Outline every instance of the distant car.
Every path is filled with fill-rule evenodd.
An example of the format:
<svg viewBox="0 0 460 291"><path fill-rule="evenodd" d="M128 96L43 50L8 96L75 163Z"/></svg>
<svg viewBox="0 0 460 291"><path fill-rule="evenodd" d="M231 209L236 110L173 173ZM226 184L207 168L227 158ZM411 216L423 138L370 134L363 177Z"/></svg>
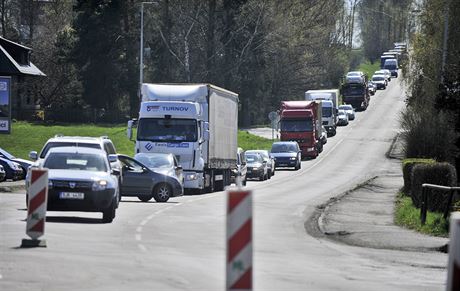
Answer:
<svg viewBox="0 0 460 291"><path fill-rule="evenodd" d="M105 150L80 147L57 147L49 150L43 161L43 167L48 168L48 200L47 209L50 211L72 211L95 212L102 212L103 216L103 222L108 223L112 222L115 217L119 202L120 193L119 189L118 176L121 174L115 169L111 169L109 162L114 162L118 158L114 155L106 155Z"/></svg>
<svg viewBox="0 0 460 291"><path fill-rule="evenodd" d="M365 77L361 76L346 76L345 81L345 83L347 83L360 84L365 83Z"/></svg>
<svg viewBox="0 0 460 291"><path fill-rule="evenodd" d="M2 165L6 174L5 179L9 179L14 181L18 180L23 179L24 173L22 167L17 163L5 158L0 157L0 165Z"/></svg>
<svg viewBox="0 0 460 291"><path fill-rule="evenodd" d="M268 179L270 179L274 174L275 176L275 162L273 158L272 158L267 150L249 150L245 152L248 153L258 153L262 155L263 160L267 162L268 174Z"/></svg>
<svg viewBox="0 0 460 291"><path fill-rule="evenodd" d="M386 79L385 81L385 76L381 75L376 75L372 76L372 81L375 85L376 84L377 89L386 89L387 83Z"/></svg>
<svg viewBox="0 0 460 291"><path fill-rule="evenodd" d="M239 147L237 150L237 156L236 154L237 159L236 168L232 169L231 180L232 183L237 183L237 178L241 179L241 184L246 187L247 177L247 165L245 157L245 153L243 149Z"/></svg>
<svg viewBox="0 0 460 291"><path fill-rule="evenodd" d="M320 140L323 145L327 143L327 131L324 126L322 126L322 130Z"/></svg>
<svg viewBox="0 0 460 291"><path fill-rule="evenodd" d="M375 76L376 75L382 75L384 76L386 81L387 81L387 85L391 80L391 73L390 71L385 69L380 69L382 70L375 71L373 75Z"/></svg>
<svg viewBox="0 0 460 291"><path fill-rule="evenodd" d="M375 84L371 81L369 81L368 84L368 90L370 95L374 95L376 92L377 88L376 84Z"/></svg>
<svg viewBox="0 0 460 291"><path fill-rule="evenodd" d="M355 118L355 112L352 106L353 105L346 104L342 104L344 105L340 105L338 109L340 110L344 110L348 116L349 121L350 120L354 120Z"/></svg>
<svg viewBox="0 0 460 291"><path fill-rule="evenodd" d="M297 142L289 141L282 141L278 142L274 142L270 152L275 161L275 168L282 167L293 167L297 170L301 168L301 153L300 148Z"/></svg>
<svg viewBox="0 0 460 291"><path fill-rule="evenodd" d="M178 178L160 173L154 171L142 163L126 155L118 155L118 158L122 165L122 169L124 178L121 187L122 196L133 196L144 202L146 202L153 198L154 198L156 202L167 202L172 197L182 196L184 192L183 184Z"/></svg>
<svg viewBox="0 0 460 291"><path fill-rule="evenodd" d="M268 179L268 171L267 162L265 161L264 160L262 155L258 153L248 153L248 151L245 152L245 157L247 165L247 173L246 175L247 179L258 179L261 181L263 181Z"/></svg>
<svg viewBox="0 0 460 291"><path fill-rule="evenodd" d="M180 166L174 154L170 153L137 153L134 157L135 160L139 161L153 171L159 173L173 177L178 178L176 179L181 182L183 186L184 178L182 166Z"/></svg>
<svg viewBox="0 0 460 291"><path fill-rule="evenodd" d="M29 167L32 166L33 162L31 161L19 158L17 158L5 150L1 148L0 149L0 157L2 157L8 159L21 165L21 166L23 170L23 177L21 178L25 178L27 172Z"/></svg>
<svg viewBox="0 0 460 291"><path fill-rule="evenodd" d="M348 125L349 121L347 113L346 114L345 110L340 110L339 108L338 113L338 120L337 125L339 125L343 126Z"/></svg>
<svg viewBox="0 0 460 291"><path fill-rule="evenodd" d="M362 71L352 71L348 72L346 76L348 77L355 76L359 76L364 78L365 76L364 72Z"/></svg>
<svg viewBox="0 0 460 291"><path fill-rule="evenodd" d="M0 165L0 182L4 181L6 178L6 173L2 165Z"/></svg>

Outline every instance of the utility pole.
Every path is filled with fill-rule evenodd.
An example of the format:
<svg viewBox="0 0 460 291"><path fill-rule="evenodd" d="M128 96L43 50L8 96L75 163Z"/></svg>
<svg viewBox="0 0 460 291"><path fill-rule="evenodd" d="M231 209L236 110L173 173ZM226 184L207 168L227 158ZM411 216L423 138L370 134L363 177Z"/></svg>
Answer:
<svg viewBox="0 0 460 291"><path fill-rule="evenodd" d="M445 67L446 66L447 50L448 50L447 45L449 25L449 7L450 2L449 0L445 0L444 11L444 23L443 44L442 59L440 79L441 83L443 83L444 79Z"/></svg>

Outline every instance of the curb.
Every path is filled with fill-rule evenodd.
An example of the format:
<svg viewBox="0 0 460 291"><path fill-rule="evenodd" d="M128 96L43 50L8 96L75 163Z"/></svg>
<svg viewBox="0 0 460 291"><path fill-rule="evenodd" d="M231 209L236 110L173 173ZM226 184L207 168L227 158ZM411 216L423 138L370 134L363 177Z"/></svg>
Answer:
<svg viewBox="0 0 460 291"><path fill-rule="evenodd" d="M19 180L21 181L5 182L1 182L0 185L0 193L8 193L21 191L25 191L25 180Z"/></svg>

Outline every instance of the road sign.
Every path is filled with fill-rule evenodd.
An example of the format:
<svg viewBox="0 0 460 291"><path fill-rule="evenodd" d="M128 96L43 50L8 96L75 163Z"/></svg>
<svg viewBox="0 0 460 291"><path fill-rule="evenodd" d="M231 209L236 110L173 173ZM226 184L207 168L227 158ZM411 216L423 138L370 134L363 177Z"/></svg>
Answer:
<svg viewBox="0 0 460 291"><path fill-rule="evenodd" d="M48 184L48 169L31 168L30 185L28 189L28 211L26 233L32 240L23 239L22 244L23 247L41 246L46 246L46 240L38 240L39 237L43 236L45 227L46 212L47 208Z"/></svg>
<svg viewBox="0 0 460 291"><path fill-rule="evenodd" d="M252 290L252 191L234 190L236 191L227 191L227 254L226 258L227 272L227 290Z"/></svg>
<svg viewBox="0 0 460 291"><path fill-rule="evenodd" d="M451 214L450 229L449 259L448 266L447 291L460 290L460 212L455 212Z"/></svg>

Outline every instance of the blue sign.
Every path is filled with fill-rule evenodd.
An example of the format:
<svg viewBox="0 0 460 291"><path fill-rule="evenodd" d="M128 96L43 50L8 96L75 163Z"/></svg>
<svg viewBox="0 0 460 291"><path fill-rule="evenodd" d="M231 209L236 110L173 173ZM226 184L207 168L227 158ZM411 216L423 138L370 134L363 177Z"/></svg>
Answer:
<svg viewBox="0 0 460 291"><path fill-rule="evenodd" d="M7 133L7 134L11 133L11 77L0 77L0 133Z"/></svg>

